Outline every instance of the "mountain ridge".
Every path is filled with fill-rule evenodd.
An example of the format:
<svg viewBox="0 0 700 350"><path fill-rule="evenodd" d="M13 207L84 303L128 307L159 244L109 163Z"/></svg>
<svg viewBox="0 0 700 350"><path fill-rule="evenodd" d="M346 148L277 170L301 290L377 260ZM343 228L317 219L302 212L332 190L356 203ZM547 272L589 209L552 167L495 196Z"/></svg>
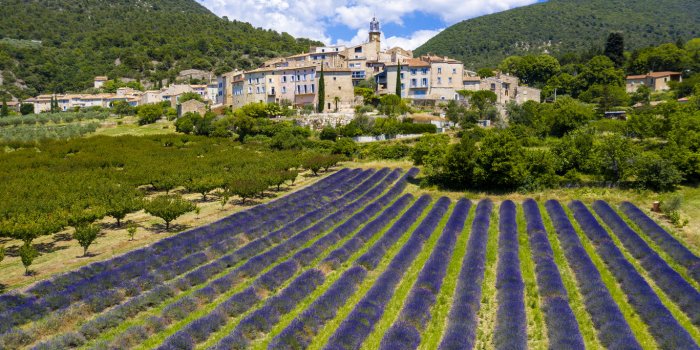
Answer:
<svg viewBox="0 0 700 350"><path fill-rule="evenodd" d="M462 60L467 68L495 67L503 58L511 55L536 54L546 52L556 55L575 52L580 53L596 47L602 47L608 34L614 31L624 32L626 50L635 49L667 42L684 41L700 35L700 1L690 0L638 0L634 1L614 0L551 0L546 2L534 4L463 21L449 27L415 50L416 54L431 54L446 55Z"/></svg>
<svg viewBox="0 0 700 350"><path fill-rule="evenodd" d="M301 52L317 42L302 38L297 39L288 34L257 28L245 22L220 18L194 0L78 0L70 1L48 0L6 0L3 5L5 16L0 24L0 69L3 73L4 88L16 96L48 92L79 91L91 87L93 76L125 77L147 81L173 80L179 70L194 68L218 72L255 67L267 58ZM27 86L23 90L16 86Z"/></svg>

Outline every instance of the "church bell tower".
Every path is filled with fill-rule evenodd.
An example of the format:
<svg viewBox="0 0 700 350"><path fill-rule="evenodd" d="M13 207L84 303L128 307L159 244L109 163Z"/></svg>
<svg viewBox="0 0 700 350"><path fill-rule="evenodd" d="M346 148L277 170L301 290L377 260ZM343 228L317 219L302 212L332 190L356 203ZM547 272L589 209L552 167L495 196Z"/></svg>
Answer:
<svg viewBox="0 0 700 350"><path fill-rule="evenodd" d="M372 21L370 23L369 38L369 42L374 42L379 43L381 34L380 31L380 26L379 21L375 18L377 17L373 17Z"/></svg>

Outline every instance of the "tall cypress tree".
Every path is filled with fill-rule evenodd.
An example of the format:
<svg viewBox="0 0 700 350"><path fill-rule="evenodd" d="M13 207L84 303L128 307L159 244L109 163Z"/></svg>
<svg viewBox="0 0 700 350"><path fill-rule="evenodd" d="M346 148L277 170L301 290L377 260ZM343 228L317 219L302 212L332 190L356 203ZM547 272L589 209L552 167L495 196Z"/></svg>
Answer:
<svg viewBox="0 0 700 350"><path fill-rule="evenodd" d="M0 111L0 116L2 116L4 117L9 115L9 111L7 103L7 98L4 94L3 96L2 101L2 107Z"/></svg>
<svg viewBox="0 0 700 350"><path fill-rule="evenodd" d="M324 111L325 99L325 86L324 75L323 64L322 64L319 78L318 97L317 113L321 113Z"/></svg>
<svg viewBox="0 0 700 350"><path fill-rule="evenodd" d="M613 32L609 34L606 42L604 54L608 57L614 62L617 67L621 67L624 63L625 59L624 54L624 38L622 33L617 32Z"/></svg>
<svg viewBox="0 0 700 350"><path fill-rule="evenodd" d="M402 69L400 61L397 58L398 65L397 69L396 88L396 92L395 90L396 95L400 97L402 96L401 91L402 93L401 84L401 69Z"/></svg>

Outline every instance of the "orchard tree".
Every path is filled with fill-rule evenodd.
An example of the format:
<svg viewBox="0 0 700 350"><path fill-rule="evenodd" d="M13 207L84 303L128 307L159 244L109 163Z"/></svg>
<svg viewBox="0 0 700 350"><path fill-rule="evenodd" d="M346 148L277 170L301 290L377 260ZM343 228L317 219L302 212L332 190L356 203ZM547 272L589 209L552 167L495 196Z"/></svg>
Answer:
<svg viewBox="0 0 700 350"><path fill-rule="evenodd" d="M247 199L251 198L263 192L268 188L268 184L258 177L249 176L244 178L235 178L227 184L227 189L230 194L237 196L241 198L241 204L244 205Z"/></svg>
<svg viewBox="0 0 700 350"><path fill-rule="evenodd" d="M196 177L188 181L185 185L186 191L194 193L198 193L202 195L202 200L205 201L207 200L207 195L215 189L223 186L223 181L217 177L203 174L198 174Z"/></svg>
<svg viewBox="0 0 700 350"><path fill-rule="evenodd" d="M93 243L98 236L100 231L100 227L95 224L84 224L84 225L75 226L75 230L73 234L73 238L78 241L79 245L83 248L83 257L88 257L88 250L89 246Z"/></svg>
<svg viewBox="0 0 700 350"><path fill-rule="evenodd" d="M143 208L143 199L139 191L121 188L116 189L116 191L109 193L104 201L107 208L106 215L116 219L117 227L121 227L121 222L126 216L128 214L136 212Z"/></svg>
<svg viewBox="0 0 700 350"><path fill-rule="evenodd" d="M169 229L170 222L189 212L194 211L195 205L178 195L160 195L146 202L145 209L148 214L155 216L164 220L166 225L166 230Z"/></svg>
<svg viewBox="0 0 700 350"><path fill-rule="evenodd" d="M0 261L1 263L4 259L5 255L5 250L4 246L0 246Z"/></svg>
<svg viewBox="0 0 700 350"><path fill-rule="evenodd" d="M35 258L39 256L39 254L35 247L31 244L25 243L19 248L19 255L21 259L22 263L25 268L25 275L28 276L32 274L29 268L33 262Z"/></svg>

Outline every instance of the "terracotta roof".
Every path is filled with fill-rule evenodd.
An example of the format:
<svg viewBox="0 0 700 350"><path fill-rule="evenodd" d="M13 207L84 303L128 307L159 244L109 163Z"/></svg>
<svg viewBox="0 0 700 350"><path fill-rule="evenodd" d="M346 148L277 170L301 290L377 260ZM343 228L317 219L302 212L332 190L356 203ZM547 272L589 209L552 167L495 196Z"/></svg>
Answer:
<svg viewBox="0 0 700 350"><path fill-rule="evenodd" d="M427 62L423 61L419 59L411 58L413 59L409 59L405 60L405 62L408 66L413 67L428 67L431 65Z"/></svg>
<svg viewBox="0 0 700 350"><path fill-rule="evenodd" d="M477 76L465 76L463 79L463 81L468 82L466 81L480 82L481 80L481 78Z"/></svg>
<svg viewBox="0 0 700 350"><path fill-rule="evenodd" d="M97 76L93 79L96 81L107 81L108 79L108 77L106 76Z"/></svg>
<svg viewBox="0 0 700 350"><path fill-rule="evenodd" d="M659 78L671 76L681 75L681 73L677 72L668 71L664 71L662 72L651 72L647 74L643 75L631 75L626 77L626 80L633 80L651 78Z"/></svg>
<svg viewBox="0 0 700 350"><path fill-rule="evenodd" d="M352 71L348 68L338 67L323 67L323 72L350 72ZM320 72L320 68L318 71Z"/></svg>
<svg viewBox="0 0 700 350"><path fill-rule="evenodd" d="M679 75L682 73L676 72L667 71L663 72L652 72L647 75L653 78L657 78L675 75Z"/></svg>

